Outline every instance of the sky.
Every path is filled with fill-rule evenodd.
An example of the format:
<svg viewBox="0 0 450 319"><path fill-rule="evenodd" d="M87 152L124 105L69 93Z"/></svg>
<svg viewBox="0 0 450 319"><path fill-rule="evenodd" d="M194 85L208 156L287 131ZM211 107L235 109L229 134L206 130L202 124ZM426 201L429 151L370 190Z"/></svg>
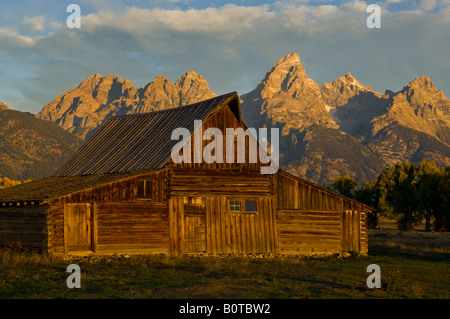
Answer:
<svg viewBox="0 0 450 319"><path fill-rule="evenodd" d="M213 93L220 94L236 91L241 95L253 90L275 63L286 54L297 52L308 76L320 86L350 72L362 83L381 93L386 90L399 91L416 77L427 74L440 91L450 98L450 0L428 0L342 1L320 0L261 1L245 0L238 1L156 0L28 0L20 1L0 0L0 100L13 109L34 113L39 112L47 103L80 83L91 74L98 73L104 76L113 74L130 81L137 87L143 87L161 74L174 82L187 71L196 71L207 80ZM380 5L380 28L368 28L366 21L373 12L366 12L369 4ZM69 28L66 21L75 12L67 9L71 3L80 7L80 28Z"/></svg>

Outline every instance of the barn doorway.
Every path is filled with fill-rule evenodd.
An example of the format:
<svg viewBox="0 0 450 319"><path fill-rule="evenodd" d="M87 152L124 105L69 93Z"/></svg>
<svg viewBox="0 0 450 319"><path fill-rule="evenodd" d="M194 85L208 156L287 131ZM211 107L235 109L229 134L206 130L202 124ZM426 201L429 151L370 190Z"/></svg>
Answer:
<svg viewBox="0 0 450 319"><path fill-rule="evenodd" d="M65 244L65 249L66 253L71 252L93 252L93 246L92 207L91 203L66 203L64 207L64 212L65 234L64 238Z"/></svg>
<svg viewBox="0 0 450 319"><path fill-rule="evenodd" d="M342 245L343 251L360 253L361 249L360 241L361 235L361 213L358 211L347 210L342 212L341 217L341 223Z"/></svg>
<svg viewBox="0 0 450 319"><path fill-rule="evenodd" d="M184 197L184 251L188 253L199 253L206 252L206 212L205 199L201 197Z"/></svg>

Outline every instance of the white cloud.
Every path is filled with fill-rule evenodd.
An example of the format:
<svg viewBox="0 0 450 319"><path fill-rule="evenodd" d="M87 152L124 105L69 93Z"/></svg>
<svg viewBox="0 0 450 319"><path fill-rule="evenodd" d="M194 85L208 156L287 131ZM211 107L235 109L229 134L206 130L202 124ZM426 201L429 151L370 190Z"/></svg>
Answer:
<svg viewBox="0 0 450 319"><path fill-rule="evenodd" d="M390 4L403 3L407 1L408 0L385 0L385 2L386 4Z"/></svg>
<svg viewBox="0 0 450 319"><path fill-rule="evenodd" d="M221 8L208 8L200 10L190 9L185 11L179 10L150 9L133 7L128 9L122 14L118 15L108 11L103 11L83 17L83 23L88 31L92 31L104 27L139 35L146 35L162 31L169 32L174 32L183 34L192 33L222 35L236 35L248 29L253 28L258 21L269 20L275 17L274 13L269 11L269 6L239 7L232 5L227 5Z"/></svg>
<svg viewBox="0 0 450 319"><path fill-rule="evenodd" d="M437 1L435 0L421 0L420 3L420 9L428 11L429 10L433 10L436 6L437 5Z"/></svg>
<svg viewBox="0 0 450 319"><path fill-rule="evenodd" d="M0 42L1 44L0 49L0 53L4 48L8 47L19 48L29 47L35 44L36 40L34 38L21 35L19 33L17 30L10 28L0 28Z"/></svg>
<svg viewBox="0 0 450 319"><path fill-rule="evenodd" d="M38 16L30 18L29 18L25 16L22 23L22 27L25 32L34 31L36 31L41 32L45 30L45 18L42 16Z"/></svg>

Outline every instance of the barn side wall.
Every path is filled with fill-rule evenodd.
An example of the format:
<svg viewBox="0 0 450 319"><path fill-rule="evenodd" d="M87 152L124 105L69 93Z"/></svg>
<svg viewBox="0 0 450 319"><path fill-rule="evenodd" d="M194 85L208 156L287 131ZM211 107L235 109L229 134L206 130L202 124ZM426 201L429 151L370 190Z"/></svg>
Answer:
<svg viewBox="0 0 450 319"><path fill-rule="evenodd" d="M58 198L48 203L48 252L55 254L68 254L67 241L67 221L65 217L67 213L67 204L84 203L90 203L92 217L91 221L92 235L92 253L102 254L117 253L163 253L169 251L168 238L168 222L167 199L169 195L168 186L168 170L163 170L156 172L129 178L97 187L88 189ZM136 183L138 179L152 180L152 200L137 199ZM70 254L77 255L75 251Z"/></svg>
<svg viewBox="0 0 450 319"><path fill-rule="evenodd" d="M369 211L362 205L352 200L317 187L309 183L283 173L279 173L274 176L275 208L276 206L279 253L284 254L331 254L349 251L355 251L361 254L367 254L368 250L367 239L367 215Z"/></svg>
<svg viewBox="0 0 450 319"><path fill-rule="evenodd" d="M41 250L45 250L47 247L47 221L46 206L32 206L26 207L21 206L17 207L0 208L0 244L10 244L20 242L22 247Z"/></svg>
<svg viewBox="0 0 450 319"><path fill-rule="evenodd" d="M275 222L275 215L273 209L272 182L271 176L258 174L242 173L238 171L194 169L186 170L174 168L171 172L170 185L172 197L169 201L169 233L171 252L176 253L184 253L233 254L264 253L276 253L277 245ZM257 212L246 212L245 207L245 200L256 201ZM229 201L240 201L240 211L230 211ZM197 209L191 212L192 207ZM193 248L193 243L198 243Z"/></svg>
<svg viewBox="0 0 450 319"><path fill-rule="evenodd" d="M131 252L160 253L169 253L168 222L167 203L117 203L112 202L108 203L98 203L95 211L96 219L97 244L96 253L120 252L133 253Z"/></svg>

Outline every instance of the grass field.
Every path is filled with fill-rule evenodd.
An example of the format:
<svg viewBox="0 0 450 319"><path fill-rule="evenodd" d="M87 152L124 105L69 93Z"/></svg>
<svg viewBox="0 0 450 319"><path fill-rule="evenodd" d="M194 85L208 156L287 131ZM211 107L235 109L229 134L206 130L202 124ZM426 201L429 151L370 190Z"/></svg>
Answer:
<svg viewBox="0 0 450 319"><path fill-rule="evenodd" d="M351 256L344 258L336 256L309 258L287 257L275 257L257 258L232 256L220 257L167 256L163 255L146 256L140 255L124 258L78 259L66 260L11 248L0 250L0 298L62 298L66 299L83 298L227 298L261 298L279 299L302 298L390 298L450 298L450 233L401 232L390 230L369 232L369 256ZM369 264L377 264L381 267L382 289L368 289L366 285L367 274L366 269ZM68 289L66 279L70 274L65 271L70 263L77 263L81 269L81 289Z"/></svg>

